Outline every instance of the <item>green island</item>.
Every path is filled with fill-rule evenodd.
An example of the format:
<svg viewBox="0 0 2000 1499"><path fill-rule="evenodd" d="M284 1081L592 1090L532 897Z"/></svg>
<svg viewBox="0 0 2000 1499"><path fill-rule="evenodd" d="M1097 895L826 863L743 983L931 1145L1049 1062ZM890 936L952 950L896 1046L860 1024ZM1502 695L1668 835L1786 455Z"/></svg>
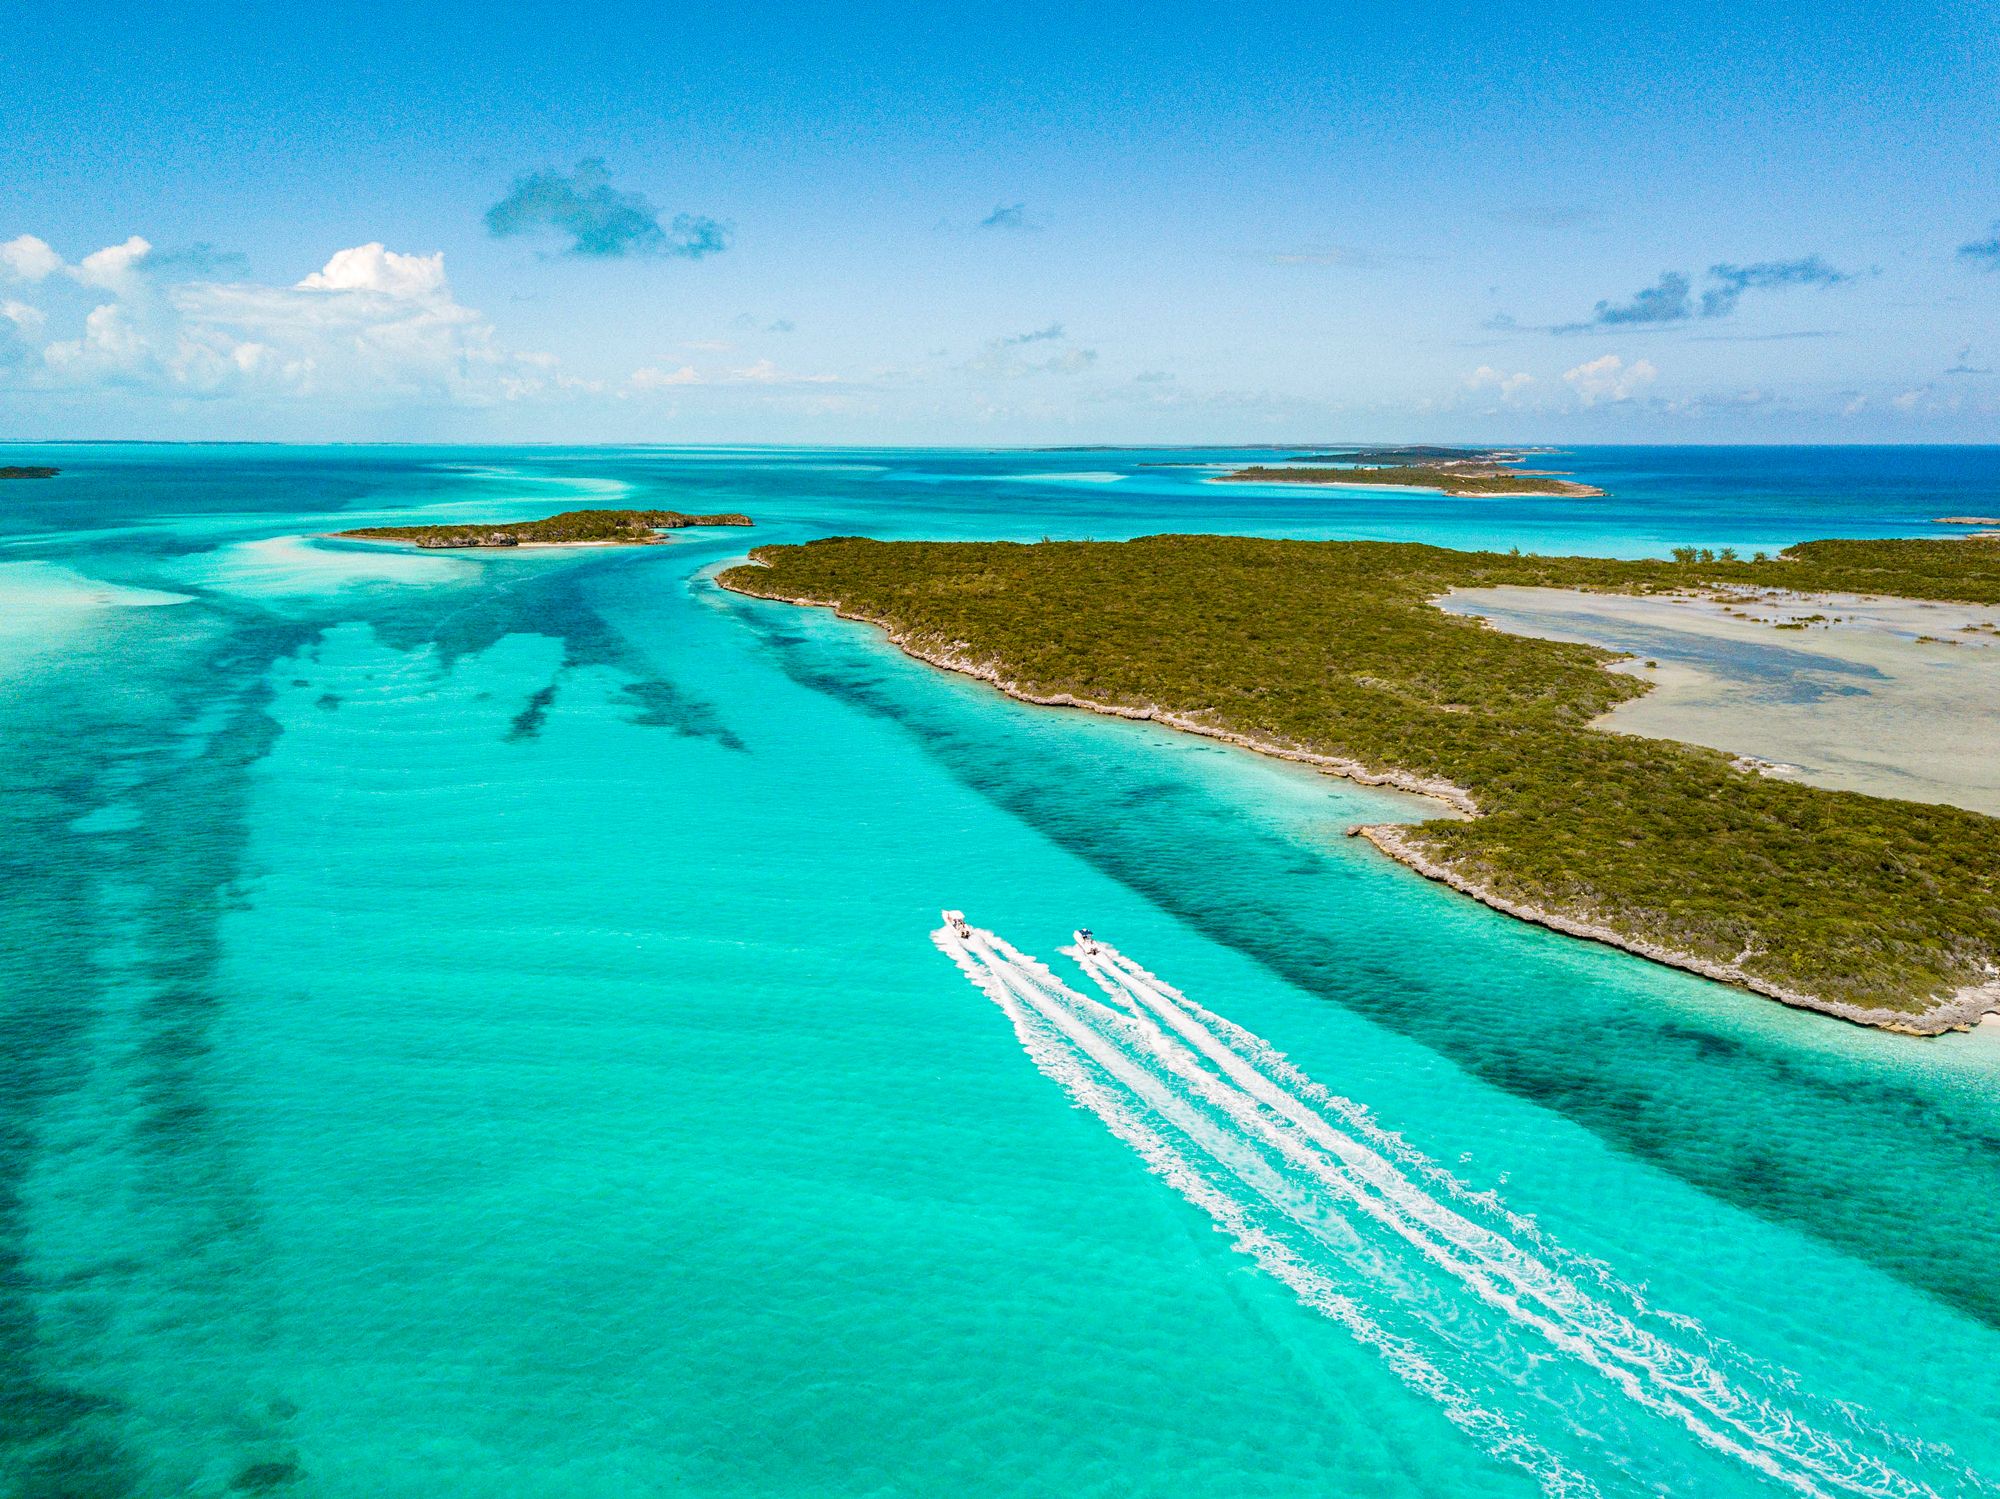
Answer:
<svg viewBox="0 0 2000 1499"><path fill-rule="evenodd" d="M750 518L737 513L698 515L668 510L580 509L526 522L437 524L393 527L370 527L334 533L340 538L409 543L425 549L454 549L535 545L643 545L659 543L662 531L701 526L750 526Z"/></svg>
<svg viewBox="0 0 2000 1499"><path fill-rule="evenodd" d="M0 479L24 479L51 478L56 476L61 472L58 468L46 466L0 466Z"/></svg>
<svg viewBox="0 0 2000 1499"><path fill-rule="evenodd" d="M1924 1035L1966 1026L2000 1005L2000 820L1947 806L1897 801L1771 779L1722 751L1592 729L1591 721L1649 685L1605 666L1621 657L1593 647L1507 635L1430 606L1449 589L1507 584L1645 593L1751 587L2000 603L2000 543L1965 539L1807 542L1768 559L1732 560L1683 549L1680 560L1634 561L1455 551L1427 545L1166 535L1125 542L889 543L850 537L759 549L720 580L735 592L824 607L883 626L902 649L934 664L980 676L1023 699L1151 719L1369 781L1439 796L1467 815L1356 830L1399 861L1512 914L1850 1020Z"/></svg>
<svg viewBox="0 0 2000 1499"><path fill-rule="evenodd" d="M1545 473L1520 471L1482 462L1438 462L1434 463L1341 467L1254 465L1217 476L1214 482L1277 483L1341 487L1404 487L1431 490L1454 496L1537 494L1580 497L1601 496L1603 490Z"/></svg>

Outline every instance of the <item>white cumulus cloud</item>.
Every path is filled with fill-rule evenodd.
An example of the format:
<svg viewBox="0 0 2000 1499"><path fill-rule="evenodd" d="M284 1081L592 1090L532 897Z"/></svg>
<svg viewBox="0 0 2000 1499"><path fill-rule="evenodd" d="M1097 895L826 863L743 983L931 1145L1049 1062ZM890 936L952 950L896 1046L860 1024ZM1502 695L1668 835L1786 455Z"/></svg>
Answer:
<svg viewBox="0 0 2000 1499"><path fill-rule="evenodd" d="M152 250L151 243L135 234L121 244L103 248L87 256L69 271L73 278L83 285L125 296L137 291L139 269Z"/></svg>
<svg viewBox="0 0 2000 1499"><path fill-rule="evenodd" d="M1607 354L1597 359L1579 365L1565 372L1562 378L1571 386L1584 406L1593 406L1601 402L1614 403L1631 399L1637 391L1655 381L1658 372L1649 360L1639 359L1628 365L1617 355Z"/></svg>
<svg viewBox="0 0 2000 1499"><path fill-rule="evenodd" d="M449 296L441 251L425 257L388 251L380 241L336 252L321 271L310 274L296 284L299 290L351 291L374 292L397 298L419 299Z"/></svg>
<svg viewBox="0 0 2000 1499"><path fill-rule="evenodd" d="M0 265L11 279L29 283L38 283L62 267L61 257L45 242L34 236L23 234L12 240L0 244Z"/></svg>
<svg viewBox="0 0 2000 1499"><path fill-rule="evenodd" d="M51 320L43 309L10 299L5 305L6 381L46 389L125 388L183 395L345 399L364 403L416 398L474 404L582 389L581 383L550 372L551 358L505 350L485 315L456 301L440 255L401 254L376 242L337 251L319 269L289 286L246 281L175 279L152 263L150 244L139 235L96 251L69 267L42 241L26 236L0 247L0 262L18 280L39 280L62 268L75 283L105 295L62 335L36 348Z"/></svg>

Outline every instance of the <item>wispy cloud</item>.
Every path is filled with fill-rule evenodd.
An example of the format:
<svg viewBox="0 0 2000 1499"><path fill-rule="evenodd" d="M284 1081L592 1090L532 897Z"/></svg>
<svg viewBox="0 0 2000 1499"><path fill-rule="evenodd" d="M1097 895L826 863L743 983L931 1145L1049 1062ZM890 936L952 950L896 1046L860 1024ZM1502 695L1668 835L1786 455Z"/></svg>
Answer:
<svg viewBox="0 0 2000 1499"><path fill-rule="evenodd" d="M1987 366L1977 366L1972 363L1974 351L1973 346L1969 344L1960 347L1957 352L1955 363L1943 372L1948 375L1989 375L1994 373L1993 367Z"/></svg>
<svg viewBox="0 0 2000 1499"><path fill-rule="evenodd" d="M548 170L518 176L509 194L486 211L485 222L492 236L507 237L538 232L552 233L568 240L561 253L588 258L659 256L700 259L728 248L730 228L712 217L682 213L667 223L644 195L613 188L604 160L593 158L579 162L571 173Z"/></svg>
<svg viewBox="0 0 2000 1499"><path fill-rule="evenodd" d="M800 374L782 369L767 358L761 358L749 366L729 371L728 379L733 382L771 385L810 384L814 385L839 383L839 377L828 374Z"/></svg>
<svg viewBox="0 0 2000 1499"><path fill-rule="evenodd" d="M1502 400L1510 400L1534 382L1534 377L1526 372L1508 373L1489 365L1482 365L1464 380L1466 388L1473 391L1497 390Z"/></svg>
<svg viewBox="0 0 2000 1499"><path fill-rule="evenodd" d="M1621 303L1599 300L1586 326L1611 326L1657 324L1682 321L1694 316L1690 279L1680 272L1664 271L1654 285L1638 292L1628 301Z"/></svg>
<svg viewBox="0 0 2000 1499"><path fill-rule="evenodd" d="M1833 330L1816 329L1758 333L1718 333L1692 334L1687 337L1689 342L1730 343L1748 343L1781 342L1838 338L1845 335Z"/></svg>
<svg viewBox="0 0 2000 1499"><path fill-rule="evenodd" d="M990 230L1026 230L1034 227L1026 217L1024 201L1008 205L997 205L987 216L980 220L977 227Z"/></svg>
<svg viewBox="0 0 2000 1499"><path fill-rule="evenodd" d="M1589 407L1600 403L1613 404L1630 400L1638 390L1652 383L1658 372L1648 360L1640 359L1628 365L1616 354L1607 354L1566 371L1562 377L1572 388L1582 405Z"/></svg>
<svg viewBox="0 0 2000 1499"><path fill-rule="evenodd" d="M648 392L691 386L821 386L841 383L840 377L829 374L803 374L783 369L767 358L761 358L743 367L704 373L687 364L671 369L650 366L635 370L628 378L627 385L633 391Z"/></svg>
<svg viewBox="0 0 2000 1499"><path fill-rule="evenodd" d="M1809 286L1825 288L1852 281L1854 277L1833 267L1818 254L1785 261L1765 261L1748 264L1716 263L1706 271L1707 283L1697 299L1694 282L1686 273L1664 270L1656 282L1623 301L1600 300L1584 321L1559 325L1548 331L1571 333L1607 327L1634 328L1661 328L1700 319L1724 318L1734 313L1746 292Z"/></svg>
<svg viewBox="0 0 2000 1499"><path fill-rule="evenodd" d="M1053 322L1045 328L993 338L964 367L968 372L989 378L1012 379L1041 374L1074 373L1089 368L1097 359L1096 349L1077 347L1048 351L1041 357L1030 357L1021 352L1024 347L1062 344L1068 340L1063 324Z"/></svg>
<svg viewBox="0 0 2000 1499"><path fill-rule="evenodd" d="M1990 271L2000 271L2000 221L1995 221L1990 227L1988 238L1963 243L1957 250L1958 258L1978 268Z"/></svg>
<svg viewBox="0 0 2000 1499"><path fill-rule="evenodd" d="M1269 256L1270 263L1282 266L1325 266L1355 269L1379 269L1383 263L1382 257L1376 253L1352 246L1339 244L1311 244L1295 250L1275 253Z"/></svg>
<svg viewBox="0 0 2000 1499"><path fill-rule="evenodd" d="M198 242L167 251L155 251L148 260L154 274L212 279L227 277L241 278L249 272L249 260L243 253L224 250L208 242Z"/></svg>
<svg viewBox="0 0 2000 1499"><path fill-rule="evenodd" d="M1703 293L1701 309L1703 317L1725 316L1733 311L1745 291L1804 286L1828 287L1850 281L1853 277L1835 269L1817 254L1793 260L1759 262L1744 266L1722 263L1710 267L1709 276L1716 284Z"/></svg>
<svg viewBox="0 0 2000 1499"><path fill-rule="evenodd" d="M628 383L635 390L647 392L703 383L702 378L692 365L685 364L673 369L665 369L653 366L639 368L630 375Z"/></svg>

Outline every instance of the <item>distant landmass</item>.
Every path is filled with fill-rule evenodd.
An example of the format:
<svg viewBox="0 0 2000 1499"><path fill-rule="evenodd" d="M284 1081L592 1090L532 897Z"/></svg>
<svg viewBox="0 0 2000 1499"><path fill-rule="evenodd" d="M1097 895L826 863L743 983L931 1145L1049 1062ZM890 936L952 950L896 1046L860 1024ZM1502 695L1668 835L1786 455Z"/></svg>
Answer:
<svg viewBox="0 0 2000 1499"><path fill-rule="evenodd" d="M527 545L607 546L658 544L664 531L702 526L749 526L754 523L745 514L733 513L699 515L667 510L607 510L585 509L564 512L541 519L520 522L370 527L334 533L342 538L407 543L426 549L506 548Z"/></svg>
<svg viewBox="0 0 2000 1499"><path fill-rule="evenodd" d="M1384 464L1402 464L1448 462L1479 462L1496 463L1514 460L1532 450L1467 448L1420 445L1361 447L1300 454L1295 462L1334 462Z"/></svg>
<svg viewBox="0 0 2000 1499"><path fill-rule="evenodd" d="M1217 476L1218 482L1277 483L1340 487L1402 487L1430 490L1453 496L1504 495L1546 495L1588 497L1603 495L1604 490L1546 473L1507 467L1488 459L1452 460L1416 464L1406 463L1384 466L1307 467L1254 465Z"/></svg>
<svg viewBox="0 0 2000 1499"><path fill-rule="evenodd" d="M59 468L44 466L0 466L0 479L26 479L49 478L57 476L60 472Z"/></svg>

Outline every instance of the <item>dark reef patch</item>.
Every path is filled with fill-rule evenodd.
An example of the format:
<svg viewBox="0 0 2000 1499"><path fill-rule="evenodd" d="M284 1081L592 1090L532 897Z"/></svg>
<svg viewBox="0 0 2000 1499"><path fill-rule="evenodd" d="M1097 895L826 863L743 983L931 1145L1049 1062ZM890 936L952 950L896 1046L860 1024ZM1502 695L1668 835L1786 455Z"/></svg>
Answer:
<svg viewBox="0 0 2000 1499"><path fill-rule="evenodd" d="M158 653L140 665L150 691L108 695L80 687L43 705L70 728L64 735L11 736L0 748L0 776L26 793L0 798L0 884L9 891L8 921L0 922L0 1390L0 1492L112 1498L143 1492L140 1455L127 1449L125 1403L71 1374L97 1362L74 1313L78 1305L139 1305L170 1284L174 1317L186 1318L241 1270L257 1220L256 1202L213 1123L208 1031L218 1009L219 918L236 903L251 769L277 738L265 673L316 633L311 624L251 618L219 645L184 654L165 636L147 642ZM95 1262L34 1263L27 1186L51 1124L97 1069L98 1030L107 1024L123 1027L128 1134L117 1148L121 1187L154 1221L170 1222L171 1261L127 1251ZM80 840L66 833L71 820L101 799L108 776L141 809L145 839ZM184 726L211 720L220 706L221 726L191 739Z"/></svg>
<svg viewBox="0 0 2000 1499"><path fill-rule="evenodd" d="M724 723L712 705L688 694L669 680L653 678L628 684L622 688L622 695L637 707L628 720L638 726L665 728L684 737L708 739L736 752L748 753L748 745Z"/></svg>
<svg viewBox="0 0 2000 1499"><path fill-rule="evenodd" d="M505 736L507 741L514 742L533 739L539 736L558 691L558 681L553 680L531 695L523 709L515 715Z"/></svg>
<svg viewBox="0 0 2000 1499"><path fill-rule="evenodd" d="M231 1482L230 1487L234 1492L261 1493L298 1482L305 1476L302 1467L295 1460L256 1462L242 1469Z"/></svg>

